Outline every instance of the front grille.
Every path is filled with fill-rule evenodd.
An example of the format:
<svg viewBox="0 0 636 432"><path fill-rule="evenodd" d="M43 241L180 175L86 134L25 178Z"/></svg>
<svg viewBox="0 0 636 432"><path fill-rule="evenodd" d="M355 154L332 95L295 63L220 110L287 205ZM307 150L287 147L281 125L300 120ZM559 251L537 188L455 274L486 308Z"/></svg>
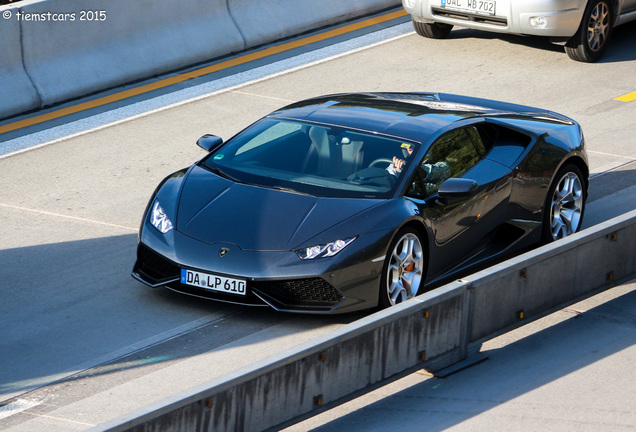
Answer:
<svg viewBox="0 0 636 432"><path fill-rule="evenodd" d="M137 271L142 273L153 280L157 283L164 281L173 280L178 277L179 279L180 271L179 267L164 257L158 254L146 246L140 242L137 253Z"/></svg>
<svg viewBox="0 0 636 432"><path fill-rule="evenodd" d="M499 17L483 15L479 15L459 12L457 11L452 11L445 9L436 8L432 8L433 15L441 17L455 19L459 20L476 22L486 24L503 27L507 26L507 18L503 17Z"/></svg>
<svg viewBox="0 0 636 432"><path fill-rule="evenodd" d="M166 287L177 292L197 297L219 301L236 304L259 306L267 306L264 302L249 289L245 296L223 293L189 285L183 284L178 281L175 281L167 284Z"/></svg>
<svg viewBox="0 0 636 432"><path fill-rule="evenodd" d="M195 296L242 304L263 305L263 301L281 310L302 310L329 311L339 304L345 297L323 278L309 278L292 280L260 281L248 282L248 292L246 296L240 296L217 292L180 283L180 267L176 264L144 245L140 242L137 252L137 262L133 271L134 276L152 286L165 285L172 290Z"/></svg>
<svg viewBox="0 0 636 432"><path fill-rule="evenodd" d="M309 279L304 279L260 282L254 283L253 287L255 291L283 305L291 307L312 308L331 308L338 304L343 298L342 294L330 284L322 278L311 278Z"/></svg>

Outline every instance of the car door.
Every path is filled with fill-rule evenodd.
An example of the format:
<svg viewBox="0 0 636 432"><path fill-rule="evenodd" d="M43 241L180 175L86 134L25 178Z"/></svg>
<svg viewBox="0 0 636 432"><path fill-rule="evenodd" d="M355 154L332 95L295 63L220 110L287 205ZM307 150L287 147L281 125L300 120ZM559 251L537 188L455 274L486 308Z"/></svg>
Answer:
<svg viewBox="0 0 636 432"><path fill-rule="evenodd" d="M420 162L415 176L406 195L418 203L422 217L428 221L432 235L429 260L429 280L447 271L473 255L485 244L489 236L505 219L508 201L511 189L511 170L503 165L485 158L487 150L475 126L470 126L451 131L443 135L434 142ZM440 193L440 188L449 178L459 178L474 181L472 190L461 193L448 194Z"/></svg>

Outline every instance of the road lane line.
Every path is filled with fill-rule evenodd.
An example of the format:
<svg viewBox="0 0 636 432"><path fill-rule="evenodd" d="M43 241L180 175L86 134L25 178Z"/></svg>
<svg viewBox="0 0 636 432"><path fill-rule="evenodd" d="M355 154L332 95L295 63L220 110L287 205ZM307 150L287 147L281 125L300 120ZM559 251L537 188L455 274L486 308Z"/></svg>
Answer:
<svg viewBox="0 0 636 432"><path fill-rule="evenodd" d="M270 47L235 58L227 60L182 74L159 80L154 82L82 103L55 111L0 126L0 134L12 131L62 117L133 97L192 79L268 57L319 42L402 17L408 14L403 9L385 14L297 40Z"/></svg>
<svg viewBox="0 0 636 432"><path fill-rule="evenodd" d="M600 151L587 149L587 152L596 154L601 155L609 156L619 158L628 159L632 160L636 158L636 154L635 156L625 156L617 154L612 153L602 152Z"/></svg>
<svg viewBox="0 0 636 432"><path fill-rule="evenodd" d="M0 203L1 208L2 207L31 212L45 215L75 220L92 224L96 224L123 229L135 232L139 229L126 226L104 222L73 216L66 215L40 210L6 204Z"/></svg>
<svg viewBox="0 0 636 432"><path fill-rule="evenodd" d="M616 98L614 99L616 100L626 102L631 102L635 100L636 100L636 91L624 95Z"/></svg>
<svg viewBox="0 0 636 432"><path fill-rule="evenodd" d="M68 418L64 418L47 415L32 413L27 413L30 415L37 417L55 420L60 422L69 423L80 425L86 425L84 426L94 427L98 425L90 423L89 423L77 420L73 420Z"/></svg>
<svg viewBox="0 0 636 432"><path fill-rule="evenodd" d="M249 96L254 97L262 98L266 99L273 100L289 104L296 102L297 101L292 100L275 97L266 95L261 95L249 92L241 91L237 90L233 90L232 93L240 94Z"/></svg>

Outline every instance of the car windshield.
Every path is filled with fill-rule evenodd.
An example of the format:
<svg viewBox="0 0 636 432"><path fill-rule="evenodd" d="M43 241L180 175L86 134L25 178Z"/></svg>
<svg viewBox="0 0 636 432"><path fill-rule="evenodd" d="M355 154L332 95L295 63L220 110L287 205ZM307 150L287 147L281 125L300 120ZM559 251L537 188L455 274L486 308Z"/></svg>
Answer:
<svg viewBox="0 0 636 432"><path fill-rule="evenodd" d="M247 128L204 159L203 166L218 174L238 182L288 190L323 197L380 198L391 197L412 155L419 148L419 144L377 134L358 131L337 126L309 123L286 119L266 118Z"/></svg>

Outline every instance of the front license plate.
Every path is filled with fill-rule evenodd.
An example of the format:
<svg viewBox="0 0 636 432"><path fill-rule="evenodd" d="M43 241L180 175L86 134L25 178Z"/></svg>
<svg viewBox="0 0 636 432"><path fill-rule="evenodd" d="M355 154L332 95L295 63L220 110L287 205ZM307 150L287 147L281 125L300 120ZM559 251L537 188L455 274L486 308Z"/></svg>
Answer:
<svg viewBox="0 0 636 432"><path fill-rule="evenodd" d="M495 15L496 5L496 1L492 0L441 0L441 6L447 9L489 15Z"/></svg>
<svg viewBox="0 0 636 432"><path fill-rule="evenodd" d="M181 269L181 283L213 291L241 295L246 295L246 281L244 280L229 278L221 276L199 272L186 269Z"/></svg>

